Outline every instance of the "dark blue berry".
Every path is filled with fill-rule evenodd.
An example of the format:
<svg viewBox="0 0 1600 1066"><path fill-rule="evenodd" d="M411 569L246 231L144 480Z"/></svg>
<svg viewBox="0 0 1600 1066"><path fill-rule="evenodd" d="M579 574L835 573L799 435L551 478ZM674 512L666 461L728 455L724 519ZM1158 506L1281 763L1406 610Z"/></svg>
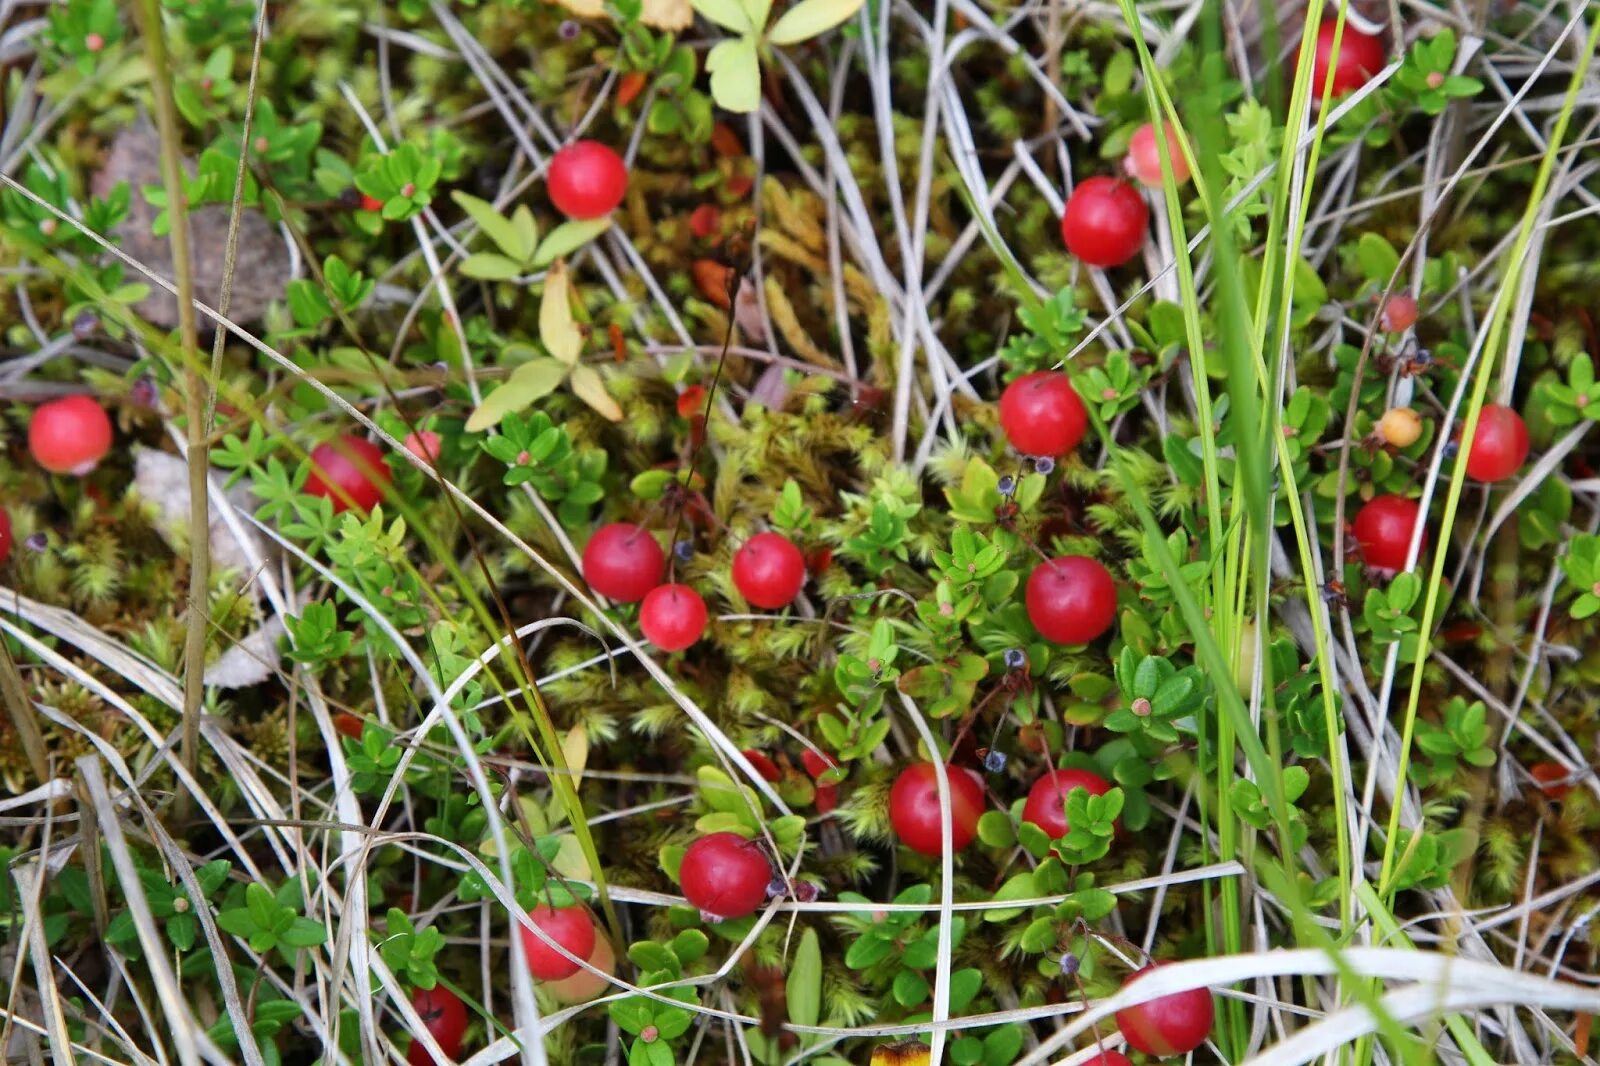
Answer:
<svg viewBox="0 0 1600 1066"><path fill-rule="evenodd" d="M687 561L693 557L693 547L691 542L687 540L680 540L675 543L674 548L674 552L677 558L681 561Z"/></svg>
<svg viewBox="0 0 1600 1066"><path fill-rule="evenodd" d="M1013 493L1015 489L1015 478L1007 474L999 479L997 487L1000 494L1004 497L1010 497Z"/></svg>
<svg viewBox="0 0 1600 1066"><path fill-rule="evenodd" d="M1011 648L1004 651L1003 660L1007 668L1015 670L1023 668L1028 661L1025 652L1019 648Z"/></svg>
<svg viewBox="0 0 1600 1066"><path fill-rule="evenodd" d="M1042 456L1034 459L1034 467L1036 472L1042 475L1047 475L1053 471L1055 467L1055 461L1052 457Z"/></svg>
<svg viewBox="0 0 1600 1066"><path fill-rule="evenodd" d="M984 765L987 772L992 773L999 773L1003 771L1007 763L1007 756L1002 752L991 750L986 755L984 759Z"/></svg>

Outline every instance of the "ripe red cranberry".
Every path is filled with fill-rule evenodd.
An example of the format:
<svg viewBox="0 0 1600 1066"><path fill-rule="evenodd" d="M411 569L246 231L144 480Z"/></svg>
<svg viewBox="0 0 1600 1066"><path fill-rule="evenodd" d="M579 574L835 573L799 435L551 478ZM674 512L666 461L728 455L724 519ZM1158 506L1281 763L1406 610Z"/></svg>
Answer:
<svg viewBox="0 0 1600 1066"><path fill-rule="evenodd" d="M558 211L574 220L595 219L608 214L620 204L626 192L628 177L626 165L620 156L608 146L594 140L580 140L562 148L552 157L547 174L547 189L551 201Z"/></svg>
<svg viewBox="0 0 1600 1066"><path fill-rule="evenodd" d="M1384 47L1379 39L1346 23L1340 39L1339 55L1334 69L1332 85L1327 90L1326 97L1337 97L1361 87L1385 66ZM1324 89L1334 44L1335 20L1328 16L1320 24L1315 52L1311 88L1315 99L1325 99Z"/></svg>
<svg viewBox="0 0 1600 1066"><path fill-rule="evenodd" d="M900 842L920 853L932 857L940 856L942 852L940 803L936 769L933 763L919 763L905 769L896 779L889 793L889 814L893 829ZM963 850L976 836L977 822L984 809L983 788L977 776L952 765L947 765L951 819L951 849L953 853Z"/></svg>
<svg viewBox="0 0 1600 1066"><path fill-rule="evenodd" d="M458 996L441 984L430 990L416 989L412 997L412 1005L443 1052L452 1059L457 1058L468 1022L467 1010ZM413 1039L408 1055L409 1066L433 1066L435 1060L420 1040Z"/></svg>
<svg viewBox="0 0 1600 1066"><path fill-rule="evenodd" d="M1380 314L1380 325L1385 331L1393 333L1402 333L1415 324L1419 316L1419 308L1416 299L1408 294L1397 293L1385 299Z"/></svg>
<svg viewBox="0 0 1600 1066"><path fill-rule="evenodd" d="M1025 599L1028 616L1039 633L1048 640L1060 644L1082 644L1096 639L1110 628L1115 621L1117 608L1117 592L1115 583L1106 568L1096 561L1082 556L1069 555L1056 558L1035 567L1026 584Z"/></svg>
<svg viewBox="0 0 1600 1066"><path fill-rule="evenodd" d="M732 564L732 579L741 596L755 607L772 610L786 607L797 596L805 581L804 559L798 548L784 535L774 532L763 532L752 537L735 553Z"/></svg>
<svg viewBox="0 0 1600 1066"><path fill-rule="evenodd" d="M632 523L616 522L602 527L591 537L582 554L582 570L584 578L595 592L619 603L635 602L643 598L660 583L666 564L664 553L650 532Z"/></svg>
<svg viewBox="0 0 1600 1066"><path fill-rule="evenodd" d="M1160 188L1164 183L1155 124L1145 122L1132 136L1123 167L1129 175L1146 186ZM1175 184L1182 185L1190 178L1190 170L1182 151L1181 140L1171 123L1163 122L1167 150Z"/></svg>
<svg viewBox="0 0 1600 1066"><path fill-rule="evenodd" d="M1085 434L1088 424L1086 408L1065 372L1044 370L1027 374L1010 383L1003 392L999 404L999 415L1001 426L1013 448L1025 455L1060 457L1074 450Z"/></svg>
<svg viewBox="0 0 1600 1066"><path fill-rule="evenodd" d="M553 940L579 959L588 959L595 945L596 934L591 918L581 905L554 908L546 904L540 904L528 912L528 918ZM530 972L536 979L552 981L567 978L579 971L581 967L544 942L531 930L519 923L518 928L522 938Z"/></svg>
<svg viewBox="0 0 1600 1066"><path fill-rule="evenodd" d="M381 446L360 437L348 434L314 448L310 456L312 467L305 485L307 494L331 499L335 514L352 508L365 513L382 500L384 489L393 479Z"/></svg>
<svg viewBox="0 0 1600 1066"><path fill-rule="evenodd" d="M1023 811L1023 820L1039 827L1053 840L1064 836L1069 828L1064 806L1068 797L1076 788L1082 787L1095 796L1106 794L1112 786L1110 782L1094 772L1080 769L1053 769L1040 776L1030 789Z"/></svg>
<svg viewBox="0 0 1600 1066"><path fill-rule="evenodd" d="M0 564L4 564L10 553L13 541L12 529L9 515L4 507L0 507Z"/></svg>
<svg viewBox="0 0 1600 1066"><path fill-rule="evenodd" d="M1505 479L1515 473L1527 458L1529 447L1529 435L1523 419L1516 411L1504 405L1488 404L1482 407L1466 463L1466 470L1469 477L1482 482L1493 482Z"/></svg>
<svg viewBox="0 0 1600 1066"><path fill-rule="evenodd" d="M645 596L640 608L639 619L640 628L647 639L663 651L674 652L688 648L700 638L707 624L707 608L701 596L690 586L679 584L664 584L653 589Z"/></svg>
<svg viewBox="0 0 1600 1066"><path fill-rule="evenodd" d="M1132 1060L1118 1050L1105 1049L1097 1056L1084 1062L1081 1066L1133 1066Z"/></svg>
<svg viewBox="0 0 1600 1066"><path fill-rule="evenodd" d="M1137 190L1126 182L1106 176L1095 176L1078 183L1069 199L1061 221L1062 236L1068 250L1076 257L1093 266L1108 268L1122 265L1133 257L1144 243L1148 227L1148 211L1144 200Z"/></svg>
<svg viewBox="0 0 1600 1066"><path fill-rule="evenodd" d="M1116 1017L1118 1027L1130 1046L1147 1054L1158 1056L1185 1055L1202 1044L1211 1030L1214 1018L1214 1008L1211 993L1203 988L1184 991L1161 997L1117 1012ZM1152 966L1133 973L1123 984L1126 988L1156 967Z"/></svg>
<svg viewBox="0 0 1600 1066"><path fill-rule="evenodd" d="M1416 500L1396 495L1380 495L1364 505L1354 518L1353 531L1365 565L1380 570L1397 571L1404 568L1410 540L1420 517L1420 507ZM1428 535L1424 528L1419 553L1427 549Z"/></svg>
<svg viewBox="0 0 1600 1066"><path fill-rule="evenodd" d="M90 396L78 394L47 402L36 409L29 426L28 437L30 450L37 464L53 473L80 476L90 473L109 450L113 436L111 420L104 409Z"/></svg>
<svg viewBox="0 0 1600 1066"><path fill-rule="evenodd" d="M411 432L403 439L402 443L406 450L425 463L436 462L440 455L441 439L440 435L433 431L424 429Z"/></svg>
<svg viewBox="0 0 1600 1066"><path fill-rule="evenodd" d="M814 780L830 769L839 765L832 757L807 748L802 751L801 760L806 770ZM838 806L839 783L817 784L815 791L814 804L819 814L829 814Z"/></svg>
<svg viewBox="0 0 1600 1066"><path fill-rule="evenodd" d="M739 919L752 913L767 899L767 888L772 879L772 865L757 843L730 832L716 832L697 838L686 850L679 871L680 886L688 902L702 912L720 920Z"/></svg>
<svg viewBox="0 0 1600 1066"><path fill-rule="evenodd" d="M763 752L753 749L745 749L741 752L762 778L769 782L778 782L781 778L781 773L777 765Z"/></svg>

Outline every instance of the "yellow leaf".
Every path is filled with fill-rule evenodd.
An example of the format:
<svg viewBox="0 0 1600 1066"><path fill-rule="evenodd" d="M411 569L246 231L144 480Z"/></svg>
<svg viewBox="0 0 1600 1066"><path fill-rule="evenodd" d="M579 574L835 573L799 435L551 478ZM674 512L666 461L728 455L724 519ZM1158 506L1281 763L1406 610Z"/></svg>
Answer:
<svg viewBox="0 0 1600 1066"><path fill-rule="evenodd" d="M572 834L565 834L559 837L560 843L559 850L550 865L561 876L574 880L591 880L591 872L576 836Z"/></svg>
<svg viewBox="0 0 1600 1066"><path fill-rule="evenodd" d="M546 276L540 311L539 323L540 339L553 357L570 367L576 363L584 344L584 336L573 319L571 307L571 286L564 261L558 259L550 268Z"/></svg>
<svg viewBox="0 0 1600 1066"><path fill-rule="evenodd" d="M644 25L653 29L674 32L688 28L693 20L693 8L688 0L644 0L640 20ZM582 18L598 18L606 16L602 0L558 0L561 6L575 16Z"/></svg>
<svg viewBox="0 0 1600 1066"><path fill-rule="evenodd" d="M530 795L519 795L517 801L528 832L535 837L547 835L551 827L538 800ZM489 858L497 858L498 854L492 835L486 837L479 847L479 854ZM515 837L511 837L510 842L515 846Z"/></svg>
<svg viewBox="0 0 1600 1066"><path fill-rule="evenodd" d="M864 0L801 0L803 1L786 11L768 34L768 41L775 45L791 45L819 35L851 18L862 6Z"/></svg>
<svg viewBox="0 0 1600 1066"><path fill-rule="evenodd" d="M717 104L733 112L750 113L758 108L760 100L760 72L755 37L746 36L722 41L712 48L706 59L706 69L711 74L710 83L713 98Z"/></svg>
<svg viewBox="0 0 1600 1066"><path fill-rule="evenodd" d="M509 414L520 412L558 387L567 374L568 366L553 359L539 357L517 367L506 381L491 393L466 421L465 429L469 432L480 432L495 426Z"/></svg>
<svg viewBox="0 0 1600 1066"><path fill-rule="evenodd" d="M611 421L621 421L623 414L621 409L605 388L604 382L596 370L586 365L575 365L571 371L570 383L573 393L581 399L599 414Z"/></svg>
<svg viewBox="0 0 1600 1066"><path fill-rule="evenodd" d="M589 744L585 727L580 724L571 729L562 739L561 744L563 756L571 775L570 779L574 792L578 789L589 751Z"/></svg>

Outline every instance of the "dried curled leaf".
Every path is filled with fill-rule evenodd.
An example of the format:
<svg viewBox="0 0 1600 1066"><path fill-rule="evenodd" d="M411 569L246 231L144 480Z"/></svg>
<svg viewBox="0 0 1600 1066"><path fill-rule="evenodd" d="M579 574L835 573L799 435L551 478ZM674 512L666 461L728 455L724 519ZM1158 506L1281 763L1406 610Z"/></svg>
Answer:
<svg viewBox="0 0 1600 1066"><path fill-rule="evenodd" d="M694 12L689 0L643 0L642 10L640 18L644 25L653 29L674 32L688 28L692 22ZM608 17L602 0L556 0L559 4L574 16L582 18L595 18Z"/></svg>

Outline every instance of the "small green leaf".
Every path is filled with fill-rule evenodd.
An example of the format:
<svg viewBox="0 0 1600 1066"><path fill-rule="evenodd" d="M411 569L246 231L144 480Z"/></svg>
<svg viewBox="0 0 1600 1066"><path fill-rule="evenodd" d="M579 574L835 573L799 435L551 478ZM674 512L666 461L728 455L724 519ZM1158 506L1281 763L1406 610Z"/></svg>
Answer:
<svg viewBox="0 0 1600 1066"><path fill-rule="evenodd" d="M558 387L567 375L569 369L557 360L541 357L519 366L513 371L510 377L490 394L468 419L464 428L469 432L480 432L498 425L507 415L520 412Z"/></svg>
<svg viewBox="0 0 1600 1066"><path fill-rule="evenodd" d="M567 221L558 226L548 234L533 255L531 265L536 269L544 267L561 258L568 256L597 237L611 226L611 218L606 216L596 219Z"/></svg>
<svg viewBox="0 0 1600 1066"><path fill-rule="evenodd" d="M717 104L730 111L749 114L757 109L760 99L760 76L757 43L753 36L720 41L707 55L705 66L710 75L711 93Z"/></svg>
<svg viewBox="0 0 1600 1066"><path fill-rule="evenodd" d="M820 1017L822 986L822 959L816 929L808 928L803 934L790 967L786 985L786 996L789 1022L800 1025L816 1026Z"/></svg>
<svg viewBox="0 0 1600 1066"><path fill-rule="evenodd" d="M692 7L698 14L722 28L736 34L748 34L756 29L751 23L748 15L740 0L691 0Z"/></svg>
<svg viewBox="0 0 1600 1066"><path fill-rule="evenodd" d="M520 276L522 271L518 264L510 259L494 253L477 253L469 256L461 262L460 270L463 275L480 280L508 280Z"/></svg>

